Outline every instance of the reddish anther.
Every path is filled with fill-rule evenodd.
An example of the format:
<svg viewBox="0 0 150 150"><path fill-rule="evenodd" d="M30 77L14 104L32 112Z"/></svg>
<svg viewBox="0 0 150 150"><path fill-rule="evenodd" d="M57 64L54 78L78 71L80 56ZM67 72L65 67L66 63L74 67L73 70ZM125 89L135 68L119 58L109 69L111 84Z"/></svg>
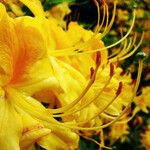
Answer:
<svg viewBox="0 0 150 150"><path fill-rule="evenodd" d="M22 132L22 134L24 134L28 132L30 130L28 128L24 128Z"/></svg>
<svg viewBox="0 0 150 150"><path fill-rule="evenodd" d="M101 55L99 51L97 51L96 56L96 65L100 65L101 61Z"/></svg>
<svg viewBox="0 0 150 150"><path fill-rule="evenodd" d="M90 69L90 77L91 79L94 73L94 70L92 66Z"/></svg>
<svg viewBox="0 0 150 150"><path fill-rule="evenodd" d="M125 73L125 71L122 71L120 74L120 76L123 76Z"/></svg>
<svg viewBox="0 0 150 150"><path fill-rule="evenodd" d="M94 4L97 6L98 3L97 0L93 0Z"/></svg>
<svg viewBox="0 0 150 150"><path fill-rule="evenodd" d="M111 62L110 67L110 76L112 77L114 74L114 66Z"/></svg>
<svg viewBox="0 0 150 150"><path fill-rule="evenodd" d="M117 91L116 93L117 97L121 92L123 87L123 83L121 82L119 82L119 86Z"/></svg>
<svg viewBox="0 0 150 150"><path fill-rule="evenodd" d="M108 4L104 1L106 0L102 0L102 4L108 6Z"/></svg>
<svg viewBox="0 0 150 150"><path fill-rule="evenodd" d="M136 80L131 80L133 81L129 84L131 85L135 85L136 84Z"/></svg>

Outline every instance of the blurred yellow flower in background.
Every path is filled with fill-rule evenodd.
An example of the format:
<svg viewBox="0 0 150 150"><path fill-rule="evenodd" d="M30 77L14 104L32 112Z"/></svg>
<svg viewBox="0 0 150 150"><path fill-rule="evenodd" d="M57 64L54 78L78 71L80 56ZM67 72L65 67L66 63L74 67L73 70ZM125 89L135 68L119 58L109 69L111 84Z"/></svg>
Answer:
<svg viewBox="0 0 150 150"><path fill-rule="evenodd" d="M141 141L145 148L148 150L150 149L150 135L149 137L150 133L150 124L146 129L144 133L141 134Z"/></svg>
<svg viewBox="0 0 150 150"><path fill-rule="evenodd" d="M148 108L150 108L150 100L149 102L150 98L150 89L147 85L147 87L143 87L142 92L142 94L136 97L135 100L136 106L137 106L134 111L140 111L141 110L146 113L150 113L149 112Z"/></svg>

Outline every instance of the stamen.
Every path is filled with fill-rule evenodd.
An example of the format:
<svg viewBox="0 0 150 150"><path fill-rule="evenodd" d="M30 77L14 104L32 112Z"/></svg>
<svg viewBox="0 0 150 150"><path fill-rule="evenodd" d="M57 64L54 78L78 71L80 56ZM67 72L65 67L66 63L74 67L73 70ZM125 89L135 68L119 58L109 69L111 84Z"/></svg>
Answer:
<svg viewBox="0 0 150 150"><path fill-rule="evenodd" d="M118 124L123 124L127 123L133 119L135 117L136 113L133 113L129 118L122 120L117 121L119 122L115 122Z"/></svg>
<svg viewBox="0 0 150 150"><path fill-rule="evenodd" d="M101 55L99 51L97 51L96 56L96 64L98 67L101 63Z"/></svg>
<svg viewBox="0 0 150 150"><path fill-rule="evenodd" d="M133 53L138 49L136 48L140 46L138 43L137 47L134 48L135 49L131 51L131 50L134 45L136 40L137 34L135 34L134 39L130 39L130 41L128 45L129 46L126 46L127 42L127 40L125 40L124 48L121 50L120 49L120 53L117 53L119 54L109 60L109 62L114 62L122 60L125 58L127 58L125 57L131 53L133 54ZM131 52L128 54L127 54L130 50Z"/></svg>
<svg viewBox="0 0 150 150"><path fill-rule="evenodd" d="M115 101L120 94L119 92L119 95L117 93L113 99L112 97L112 100L101 110L95 115L91 118L83 122L78 123L78 124L82 124L88 122L92 120L98 116L102 113ZM117 91L120 90L121 92L120 88L120 86L121 88L120 83Z"/></svg>
<svg viewBox="0 0 150 150"><path fill-rule="evenodd" d="M125 40L121 42L120 47L119 48L116 48L116 51L114 52L108 56L108 59L110 60L111 59L113 58L116 57L117 54L120 54L120 52L122 51L122 49L125 49L127 44L127 39L126 39ZM121 39L123 37L123 34L122 31L121 31ZM121 30L121 29L120 29Z"/></svg>
<svg viewBox="0 0 150 150"><path fill-rule="evenodd" d="M119 82L119 86L117 92L116 91L116 96L118 96L121 92L123 87L123 83L121 82Z"/></svg>
<svg viewBox="0 0 150 150"><path fill-rule="evenodd" d="M142 35L141 39L136 47L129 53L123 57L119 58L119 60L123 60L128 58L133 55L135 51L139 48L143 40L144 34L143 32Z"/></svg>
<svg viewBox="0 0 150 150"><path fill-rule="evenodd" d="M108 27L109 17L109 12L108 7L105 3L104 5L106 8L106 24L104 28L104 32L103 30L102 35L101 38L102 38Z"/></svg>
<svg viewBox="0 0 150 150"><path fill-rule="evenodd" d="M90 79L91 79L94 73L94 70L92 66L90 69Z"/></svg>
<svg viewBox="0 0 150 150"><path fill-rule="evenodd" d="M65 111L70 109L74 107L85 95L89 90L93 84L95 80L96 75L100 64L100 58L99 51L96 56L97 56L96 59L96 67L92 76L88 84L79 97L73 101L69 104L63 107L55 109L48 109L49 112L53 114L65 112Z"/></svg>
<svg viewBox="0 0 150 150"><path fill-rule="evenodd" d="M100 31L103 26L105 19L106 9L106 5L104 3L103 8L103 16L101 24L98 28L98 32L100 32Z"/></svg>
<svg viewBox="0 0 150 150"><path fill-rule="evenodd" d="M112 150L112 148L110 147L104 146L103 144L99 143L95 140L94 139L80 133L77 134L88 140L92 141L101 147L106 148L104 149Z"/></svg>
<svg viewBox="0 0 150 150"><path fill-rule="evenodd" d="M135 33L133 40L133 42L130 42L132 43L130 47L129 45L126 50L126 53L121 55L122 56L128 53L135 44L137 37L137 33ZM128 44L130 45L130 43ZM128 47L129 47L129 48L128 49Z"/></svg>
<svg viewBox="0 0 150 150"><path fill-rule="evenodd" d="M86 103L76 110L71 109L71 110L68 111L67 109L66 112L63 114L53 115L53 117L61 117L73 114L78 112L79 111L80 111L88 106L93 102L101 95L104 90L108 85L109 84L111 79L114 74L115 73L112 73L112 74L109 78L107 82L106 82L104 86L95 97L88 102ZM99 58L100 58L98 54L97 56ZM115 69L113 68L113 69L109 69L111 70ZM112 66L114 65L109 65L111 66L114 67ZM111 72L115 72L113 71L112 71Z"/></svg>
<svg viewBox="0 0 150 150"><path fill-rule="evenodd" d="M109 126L120 119L127 111L131 104L134 99L134 98L136 95L137 90L139 85L142 71L143 61L141 60L139 60L139 66L137 78L137 81L135 85L133 94L131 98L130 102L124 109L118 117L117 117L112 121L107 123L100 126L86 128L84 127L74 126L70 124L71 125L67 124L67 125L63 123L61 123L59 124L69 128L73 129L84 130L89 131L93 130L97 130L108 127Z"/></svg>
<svg viewBox="0 0 150 150"><path fill-rule="evenodd" d="M104 112L101 114L102 116L103 117L113 120L117 117L119 116L117 115L109 114L109 113L105 111L106 112Z"/></svg>
<svg viewBox="0 0 150 150"><path fill-rule="evenodd" d="M114 74L114 66L111 62L110 64L110 76L111 78Z"/></svg>
<svg viewBox="0 0 150 150"><path fill-rule="evenodd" d="M114 72L109 78L107 82L106 82L104 86L99 92L93 99L90 99L92 100L83 105L79 108L76 110L72 110L74 109L65 112L64 114L54 115L52 116L55 117L61 117L73 114L74 113L78 113L76 112L80 111L88 106L93 102L101 95L104 90L108 85L109 84L111 79L114 74ZM88 122L93 119L99 115L111 105L112 103L119 95L121 92L122 84L120 81L119 86L116 95L108 104L108 105L98 112L98 113L88 120L81 122L76 123L78 124L82 124Z"/></svg>
<svg viewBox="0 0 150 150"><path fill-rule="evenodd" d="M127 37L130 33L134 25L135 19L136 10L134 10L133 13L133 20L131 24L131 26L125 36L123 37L118 41L108 46L102 48L90 50L88 51L84 51L81 53L80 54L80 55L83 54L88 53L92 53L97 51L101 51L112 48L113 47L117 45L126 39ZM75 52L74 50L79 48L77 47L72 47L70 48L63 49L61 50L57 50L51 51L51 56L66 56L77 55L80 53Z"/></svg>
<svg viewBox="0 0 150 150"><path fill-rule="evenodd" d="M139 67L138 71L137 80L134 90L133 95L130 102L125 108L122 112L117 118L110 122L100 126L94 127L85 128L85 127L74 126L70 124L71 125L64 123L60 123L47 115L46 109L40 105L37 105L41 107L35 107L35 103L38 104L38 102L34 100L34 99L30 97L30 99L33 99L33 101L29 101L25 96L19 93L15 90L9 87L9 89L7 86L7 92L11 95L11 99L12 99L16 106L18 106L24 110L24 111L28 113L32 116L36 118L41 120L44 124L47 124L51 126L52 127L58 127L62 126L73 129L84 130L97 130L108 127L108 126L117 121L125 114L133 100L136 94L140 81L142 70L142 65L143 61L141 60L139 60ZM45 113L45 115L42 114ZM16 96L13 96L14 95Z"/></svg>
<svg viewBox="0 0 150 150"><path fill-rule="evenodd" d="M129 43L127 39L125 41L123 49L120 51L116 57L118 57L118 58L126 54L128 54L126 53L130 50L131 46L132 44L133 46L132 42L132 38L130 38L129 41ZM128 46L127 44L128 42Z"/></svg>
<svg viewBox="0 0 150 150"><path fill-rule="evenodd" d="M93 1L95 4L97 8L97 15L98 13L97 23L96 27L95 32L98 33L98 29L100 22L100 13L99 2L98 4L97 0L93 0Z"/></svg>
<svg viewBox="0 0 150 150"><path fill-rule="evenodd" d="M95 97L88 102L87 102L79 108L76 110L70 109L72 110L67 111L63 114L57 115L53 115L53 117L61 117L70 115L76 113L80 111L88 106L93 102L101 95L104 90L108 85L110 83L111 77L110 77L104 86Z"/></svg>
<svg viewBox="0 0 150 150"><path fill-rule="evenodd" d="M102 33L102 38L109 32L112 26L115 19L116 9L117 2L115 0L114 4L113 15L109 25L108 24L108 28L106 25L106 31L105 29L103 35ZM108 15L109 15L109 11L108 10ZM108 7L106 8L108 9Z"/></svg>

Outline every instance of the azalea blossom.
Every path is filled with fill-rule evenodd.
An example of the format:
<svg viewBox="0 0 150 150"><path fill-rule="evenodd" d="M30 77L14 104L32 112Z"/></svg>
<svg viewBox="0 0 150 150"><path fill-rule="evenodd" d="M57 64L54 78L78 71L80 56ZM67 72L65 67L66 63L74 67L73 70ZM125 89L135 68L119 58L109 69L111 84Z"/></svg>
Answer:
<svg viewBox="0 0 150 150"><path fill-rule="evenodd" d="M103 32L100 31L104 25L104 21L100 24L99 18L94 32L90 30L86 30L76 22L70 22L67 30L62 29L66 24L59 25L59 19L63 22L64 13L61 17L56 16L58 9L57 8L48 13L48 18L42 7L41 2L37 0L19 0L32 11L34 17L25 16L12 18L7 13L4 5L0 2L0 95L1 100L0 119L1 130L0 135L0 144L4 150L15 149L13 150L22 149L26 150L35 148L35 143L46 149L75 149L78 147L79 135L86 137L88 131L94 131L102 133L102 129L117 121L121 121L124 115L129 108L131 103L136 95L136 93L139 83L142 70L142 60L139 60L139 69L136 83L132 82L130 74L123 73L123 71L117 62L124 60L129 57L135 52L142 42L142 37L137 46L134 46L136 42L136 35L128 41L127 37L133 28L135 17L135 10L133 13L133 20L129 31L118 41L109 46L105 46L102 39L109 31L115 19L116 3L114 1L114 8L112 18L110 22L108 20L109 13L107 4L104 1L103 11L105 15L103 20L107 20ZM122 42L122 45L118 51L110 56L107 50ZM100 8L96 0L95 3L97 7L99 17ZM42 103L47 103L46 108ZM85 132L81 135L80 130ZM105 147L103 142L100 146Z"/></svg>
<svg viewBox="0 0 150 150"><path fill-rule="evenodd" d="M50 70L51 67L47 66L50 63L46 63L48 60L46 53L46 45L41 33L36 27L31 24L34 24L34 19L27 17L12 19L7 14L4 6L0 4L0 44L0 57L0 75L1 79L0 86L1 99L0 120L1 127L0 140L1 149L7 150L12 149L16 150L21 148L26 150L29 149L33 149L35 142L47 149L54 148L52 149L57 149L61 148L66 149L73 147L77 147L78 139L78 135L70 130L64 127L58 126L52 126L50 125L57 122L51 115L47 113L46 108L40 103L31 97L29 96L36 91L44 88L48 88L59 89L59 85L57 79L55 78ZM48 72L45 71L48 69Z"/></svg>

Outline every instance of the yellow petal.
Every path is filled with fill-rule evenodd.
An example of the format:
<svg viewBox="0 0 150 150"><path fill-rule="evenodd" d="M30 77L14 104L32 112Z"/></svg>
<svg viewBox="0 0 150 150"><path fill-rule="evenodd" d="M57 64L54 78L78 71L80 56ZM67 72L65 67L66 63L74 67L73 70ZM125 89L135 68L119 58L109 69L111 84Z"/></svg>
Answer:
<svg viewBox="0 0 150 150"><path fill-rule="evenodd" d="M53 134L48 134L50 135L44 136L37 141L37 142L39 145L47 150L68 150L69 149L68 144L68 143L63 142L60 138Z"/></svg>
<svg viewBox="0 0 150 150"><path fill-rule="evenodd" d="M74 70L74 75L69 69L68 71L65 67L64 68L62 63L61 65L61 61L57 61L57 59L51 58L50 60L53 67L54 73L60 84L60 85L64 92L62 94L58 95L58 97L61 101L62 99L61 104L64 105L70 103L71 101L78 97L78 96L81 92L82 91L82 87L85 86L86 81L85 80L83 76L79 73L77 74ZM78 78L80 76L83 78ZM81 82L81 83L79 82L80 80Z"/></svg>
<svg viewBox="0 0 150 150"><path fill-rule="evenodd" d="M21 119L15 110L12 104L11 105L11 100L5 99L1 99L0 102L0 134L0 149L3 150L20 150L19 145L19 140L21 136L22 130L22 126Z"/></svg>
<svg viewBox="0 0 150 150"><path fill-rule="evenodd" d="M18 0L20 1L30 9L35 16L44 16L44 13L43 8L40 1L38 0Z"/></svg>
<svg viewBox="0 0 150 150"><path fill-rule="evenodd" d="M8 16L6 12L6 10L4 6L0 3L0 80L0 86L2 86L6 84L10 79L12 75L13 71L13 65L12 60L13 60L15 56L12 53L18 50L18 42L16 36L17 38L13 24L13 22Z"/></svg>

